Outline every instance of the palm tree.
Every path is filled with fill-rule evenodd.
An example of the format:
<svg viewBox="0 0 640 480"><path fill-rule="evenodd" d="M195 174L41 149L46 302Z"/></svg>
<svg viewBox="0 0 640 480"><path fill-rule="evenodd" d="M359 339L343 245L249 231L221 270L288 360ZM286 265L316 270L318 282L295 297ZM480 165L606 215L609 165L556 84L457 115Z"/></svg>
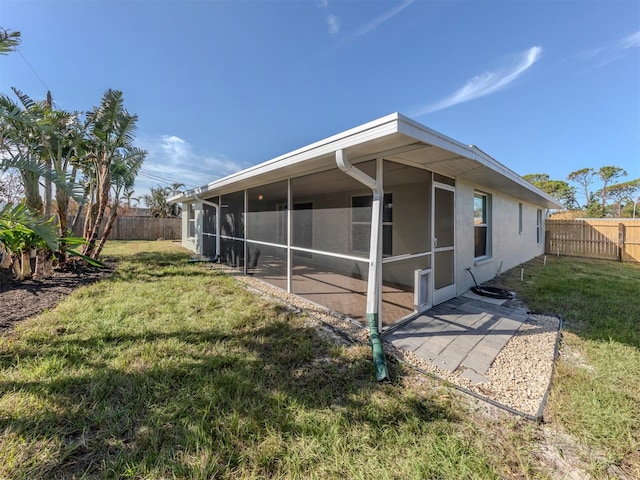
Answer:
<svg viewBox="0 0 640 480"><path fill-rule="evenodd" d="M134 147L123 151L122 156L118 156L112 164L112 182L111 189L113 194L109 216L101 239L95 253L95 258L99 257L106 240L110 234L118 214L118 209L123 192L132 191L136 177L148 152Z"/></svg>
<svg viewBox="0 0 640 480"><path fill-rule="evenodd" d="M39 157L40 146L36 139L40 136L38 132L39 120L35 104L29 104L23 109L5 95L0 95L0 151L3 157L10 160L14 163L18 163L23 160L33 160ZM43 203L39 188L40 175L39 171L31 169L19 169L24 187L26 204L34 211L41 212L43 207Z"/></svg>
<svg viewBox="0 0 640 480"><path fill-rule="evenodd" d="M91 164L89 188L92 201L87 212L87 221L85 225L86 244L83 253L92 258L97 258L96 242L109 204L109 197L112 180L113 164L119 159L127 156L130 151L134 148L132 144L138 117L129 113L124 109L122 92L109 89L104 93L100 105L92 110L88 115L88 136L90 143L88 159Z"/></svg>

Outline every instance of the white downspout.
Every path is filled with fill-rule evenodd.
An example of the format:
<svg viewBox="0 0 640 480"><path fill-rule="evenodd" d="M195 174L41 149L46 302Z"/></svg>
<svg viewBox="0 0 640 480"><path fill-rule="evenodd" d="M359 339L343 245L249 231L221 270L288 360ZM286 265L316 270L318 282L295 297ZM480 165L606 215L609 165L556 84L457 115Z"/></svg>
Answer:
<svg viewBox="0 0 640 480"><path fill-rule="evenodd" d="M220 233L221 217L220 219L221 210L219 204L202 199L197 195L194 195L194 199L206 205L213 206L216 210L216 257L220 260L220 246L221 242L220 237Z"/></svg>
<svg viewBox="0 0 640 480"><path fill-rule="evenodd" d="M367 291L366 316L370 331L370 337L376 374L378 381L389 379L388 375L386 361L380 338L381 324L380 308L381 302L382 254L382 238L381 221L382 203L384 194L382 181L377 181L352 165L347 159L346 152L338 149L335 154L337 167L350 176L371 189L373 195L372 208L370 245ZM381 167L382 163L379 159L377 165L378 178L381 179L382 175Z"/></svg>

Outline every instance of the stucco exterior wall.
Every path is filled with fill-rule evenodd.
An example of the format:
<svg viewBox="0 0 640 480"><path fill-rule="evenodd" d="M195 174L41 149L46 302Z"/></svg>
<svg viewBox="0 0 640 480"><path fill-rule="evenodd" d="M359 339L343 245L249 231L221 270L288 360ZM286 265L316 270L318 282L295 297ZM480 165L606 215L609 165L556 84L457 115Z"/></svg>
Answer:
<svg viewBox="0 0 640 480"><path fill-rule="evenodd" d="M544 231L541 243L537 243L537 210L542 208L501 193L459 180L456 184L456 241L457 245L456 272L457 294L462 294L475 284L465 268L471 267L474 275L479 284L505 271L544 253ZM475 190L490 195L490 221L489 234L491 255L487 258L476 261L474 257L474 224L473 203ZM522 225L522 232L519 232L519 203L522 203L523 220Z"/></svg>

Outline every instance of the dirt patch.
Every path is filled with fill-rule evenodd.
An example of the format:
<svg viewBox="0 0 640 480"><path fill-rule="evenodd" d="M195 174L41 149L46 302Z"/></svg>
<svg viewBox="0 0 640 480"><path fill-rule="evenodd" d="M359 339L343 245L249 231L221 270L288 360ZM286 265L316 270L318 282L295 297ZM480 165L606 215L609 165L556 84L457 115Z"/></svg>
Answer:
<svg viewBox="0 0 640 480"><path fill-rule="evenodd" d="M78 264L70 264L68 268L54 271L52 278L41 281L27 280L20 282L13 279L12 273L8 270L0 268L0 335L13 327L16 323L38 314L48 309L54 308L58 303L75 289L81 286L91 284L112 274L116 263L108 263L103 267L99 268Z"/></svg>

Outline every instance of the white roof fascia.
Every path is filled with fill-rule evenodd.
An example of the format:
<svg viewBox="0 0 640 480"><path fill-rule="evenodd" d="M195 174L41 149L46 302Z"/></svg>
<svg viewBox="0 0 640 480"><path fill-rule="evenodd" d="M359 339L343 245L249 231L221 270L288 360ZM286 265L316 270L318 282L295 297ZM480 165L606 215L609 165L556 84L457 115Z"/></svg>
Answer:
<svg viewBox="0 0 640 480"><path fill-rule="evenodd" d="M284 168L294 166L308 160L326 155L333 155L336 151L358 145L395 133L400 133L425 144L440 148L476 162L513 182L522 188L528 190L557 208L562 208L558 201L542 191L475 146L464 144L425 126L399 113L394 113L353 128L236 173L170 198L169 202L188 201L211 190L215 190Z"/></svg>
<svg viewBox="0 0 640 480"><path fill-rule="evenodd" d="M402 122L400 132L418 139L422 141L444 149L465 157L476 161L517 184L521 187L533 192L557 208L563 208L561 204L554 198L525 180L507 167L487 154L475 145L465 145L453 139L420 124L412 120L407 117L401 116Z"/></svg>
<svg viewBox="0 0 640 480"><path fill-rule="evenodd" d="M168 200L173 202L190 200L196 195L200 195L210 190L216 189L280 169L292 166L313 158L325 155L334 154L336 150L344 149L398 132L397 126L399 114L395 113L327 138L265 162L212 182L205 186L196 188Z"/></svg>

